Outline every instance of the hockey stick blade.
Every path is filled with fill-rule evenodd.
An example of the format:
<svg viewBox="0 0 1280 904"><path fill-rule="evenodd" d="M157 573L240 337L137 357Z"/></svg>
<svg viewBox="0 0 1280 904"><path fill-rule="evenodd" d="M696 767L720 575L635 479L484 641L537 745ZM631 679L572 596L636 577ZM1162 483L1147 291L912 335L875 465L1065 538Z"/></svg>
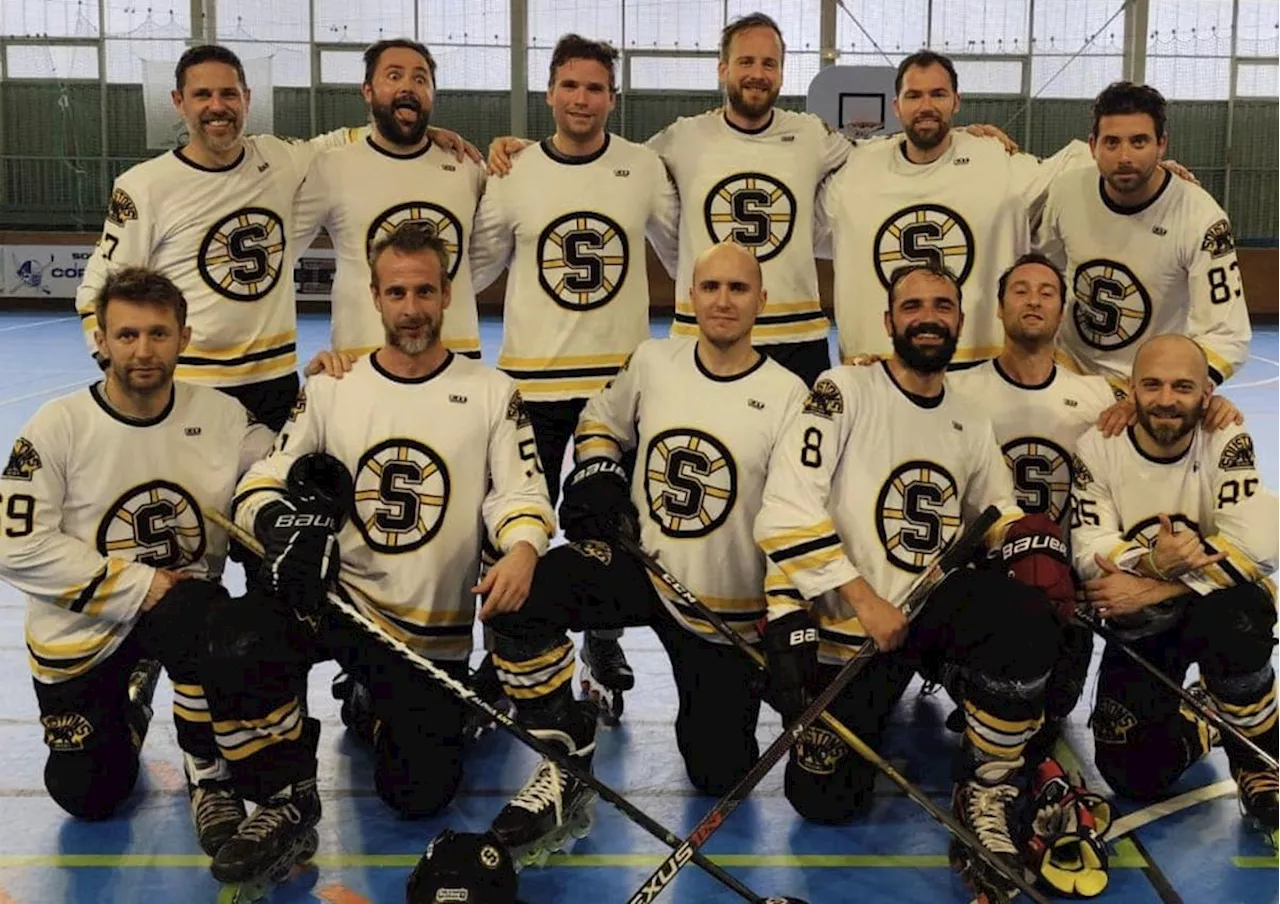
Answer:
<svg viewBox="0 0 1280 904"><path fill-rule="evenodd" d="M681 839L589 772L579 767L557 748L540 740L503 711L492 706L469 687L400 641L389 636L375 623L337 594L328 594L327 602L357 626L372 640L393 651L402 659L443 687L463 702L500 725L526 745L593 790L625 816L667 846L678 850L682 845ZM741 898L754 904L767 904L771 900L757 894L713 862L694 850L684 861L691 861ZM248 549L261 557L263 549L257 538L216 509L202 508L206 519L224 529Z"/></svg>
<svg viewBox="0 0 1280 904"><path fill-rule="evenodd" d="M824 713L827 706L875 653L875 645L869 641L846 663L828 686L787 730L775 740L746 775L711 809L686 840L648 879L643 887L629 898L628 904L649 904L657 898L689 859L685 849L696 852L782 757L786 754L812 722L820 718L857 753L893 780L915 801L975 853L979 859L1015 884L1038 904L1048 904L1047 899L979 844L978 840L830 714ZM1000 519L999 510L991 505L911 584L902 606L909 619L919 611L931 591L952 572L967 563L977 551L987 531ZM765 665L762 655L664 568L657 560L631 541L623 540L620 544L669 587L760 666Z"/></svg>
<svg viewBox="0 0 1280 904"><path fill-rule="evenodd" d="M1097 634L1109 644L1114 645L1176 696L1199 716L1215 726L1223 735L1229 735L1235 740L1248 748L1272 769L1279 769L1276 756L1262 749L1257 743L1246 736L1210 707L1206 707L1184 688L1180 683L1175 681L1118 635L1115 631L1093 617L1081 608L1076 608L1076 620Z"/></svg>

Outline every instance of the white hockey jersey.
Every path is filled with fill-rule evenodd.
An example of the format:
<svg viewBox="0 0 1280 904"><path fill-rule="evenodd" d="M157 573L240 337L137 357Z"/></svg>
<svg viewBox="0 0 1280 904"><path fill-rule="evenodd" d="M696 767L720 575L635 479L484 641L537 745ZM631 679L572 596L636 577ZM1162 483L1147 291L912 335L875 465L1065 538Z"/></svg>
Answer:
<svg viewBox="0 0 1280 904"><path fill-rule="evenodd" d="M476 358L480 353L480 339L468 248L473 220L485 182L484 169L469 159L459 163L454 155L433 144L410 155L396 155L381 149L369 137L328 153L317 155L298 194L295 205L300 249L308 246L319 226L325 227L333 244L337 263L332 292L331 347L361 357L385 343L384 327L371 299L368 257L376 241L409 220L427 223L444 242L450 254L451 301L442 327L442 339L448 349Z"/></svg>
<svg viewBox="0 0 1280 904"><path fill-rule="evenodd" d="M698 331L689 294L694 262L703 250L730 237L753 251L761 265L767 302L752 331L753 345L764 345L826 339L831 325L820 307L817 272L814 257L814 197L821 180L844 163L853 145L846 137L832 130L815 115L776 108L768 125L750 133L730 124L720 109L677 120L650 139L647 145L661 155L675 181L681 200L676 305L672 336L696 336Z"/></svg>
<svg viewBox="0 0 1280 904"><path fill-rule="evenodd" d="M819 625L820 660L837 664L851 656L866 638L860 622L835 591L843 584L862 576L883 599L898 605L912 581L961 530L964 523L992 504L1003 514L988 536L1000 536L1007 523L1023 515L1015 503L1011 479L987 418L949 389L933 400L910 395L898 385L883 362L869 367L838 367L824 373L775 449L754 534L769 560L765 586L770 620L818 599L811 609Z"/></svg>
<svg viewBox="0 0 1280 904"><path fill-rule="evenodd" d="M696 339L675 338L642 342L611 386L588 400L574 436L577 461L601 455L619 461L624 450L637 449L637 463L632 484L632 499L641 515L641 544L676 574L681 582L748 640L757 640L756 624L764 615L764 560L754 542L751 530L760 505L770 454L783 429L799 410L807 392L800 379L764 355L755 367L735 377L719 377L708 372L696 357ZM672 615L687 628L715 643L728 643L660 581L651 577L656 591Z"/></svg>
<svg viewBox="0 0 1280 904"><path fill-rule="evenodd" d="M534 438L517 389L509 378L475 361L452 353L431 375L412 380L394 376L379 366L376 353L360 359L340 381L323 374L307 380L270 456L254 466L238 486L234 509L237 523L250 530L262 505L282 492L291 465L300 455L325 451L343 462L355 480L354 514L339 531L342 589L359 609L391 635L433 659L464 660L470 651L481 550L485 538L503 553L523 539L542 554L555 527L544 480L538 468Z"/></svg>
<svg viewBox="0 0 1280 904"><path fill-rule="evenodd" d="M89 260L75 301L91 352L97 325L93 304L109 272L125 266L145 265L168 276L185 295L193 339L179 360L176 378L221 388L272 380L297 370L294 265L298 250L293 227L293 200L315 153L355 140L361 130L341 129L303 142L262 135L245 137L243 153L233 165L219 169L204 169L175 150L132 167L115 180L103 234Z"/></svg>
<svg viewBox="0 0 1280 904"><path fill-rule="evenodd" d="M1176 529L1196 530L1208 551L1228 553L1222 562L1183 575L1180 580L1199 595L1246 583L1265 582L1274 596L1270 577L1277 568L1280 516L1276 494L1265 486L1257 469L1252 437L1238 426L1210 433L1197 427L1192 443L1183 455L1167 460L1150 457L1137 446L1133 429L1108 439L1093 429L1080 438L1076 465L1075 488L1080 524L1072 531L1072 551L1077 570L1087 580L1102 575L1093 555L1097 554L1116 563L1121 569L1135 570L1159 533L1159 514L1166 514Z"/></svg>
<svg viewBox="0 0 1280 904"><path fill-rule="evenodd" d="M1168 333L1186 334L1203 348L1217 384L1228 378L1248 359L1251 331L1231 227L1224 211L1205 189L1167 173L1161 190L1145 204L1129 210L1115 206L1106 195L1096 168L1078 168L1056 179L1050 189L1036 242L1065 272L1069 287L1068 308L1058 341L1076 368L1121 382L1128 381L1136 352L1145 338Z"/></svg>
<svg viewBox="0 0 1280 904"><path fill-rule="evenodd" d="M119 648L136 621L157 567L176 570L217 582L221 576L228 543L226 532L205 518L203 509L228 510L238 477L269 450L274 436L264 425L253 423L239 401L213 389L177 383L169 406L156 418L142 422L121 416L106 402L101 382L43 405L23 428L0 479L4 529L0 534L0 576L27 596L26 639L30 668L37 682L56 683L84 674Z"/></svg>
<svg viewBox="0 0 1280 904"><path fill-rule="evenodd" d="M958 277L963 293L964 322L954 360L958 363L995 357L1003 347L1003 329L997 313L998 275L1030 248L1031 228L1052 178L1067 167L1093 163L1086 144L1075 140L1044 162L1026 154L1009 155L998 141L953 130L949 147L936 161L917 165L906 158L902 141L880 141L857 146L847 162L818 193L819 234L829 228L834 272L834 309L842 357L846 362L859 355L890 355L892 346L883 324L891 275L899 267L931 261L945 265Z"/></svg>
<svg viewBox="0 0 1280 904"><path fill-rule="evenodd" d="M1071 503L1071 462L1080 436L1097 422L1098 416L1116 400L1110 387L1102 377L1085 377L1056 366L1044 383L1028 387L1017 383L993 359L970 368L948 372L945 382L966 404L983 413L992 423L994 434L1013 479L1015 495L1020 508L1027 514L1045 514L1060 524Z"/></svg>
<svg viewBox="0 0 1280 904"><path fill-rule="evenodd" d="M663 261L673 260L679 199L657 154L615 135L607 135L603 148L588 157L572 159L561 157L546 140L521 152L506 178L489 180L477 214L471 249L472 274L476 291L484 289L510 263L504 303L503 337L498 366L516 380L527 402L586 398L604 387L639 343L649 337L649 292L645 248L646 228Z"/></svg>

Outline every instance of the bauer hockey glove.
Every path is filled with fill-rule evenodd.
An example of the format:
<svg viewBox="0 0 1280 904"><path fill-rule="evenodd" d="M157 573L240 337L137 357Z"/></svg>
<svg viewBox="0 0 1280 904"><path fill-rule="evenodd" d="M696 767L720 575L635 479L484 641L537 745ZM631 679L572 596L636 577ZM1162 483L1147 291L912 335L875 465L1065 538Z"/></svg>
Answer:
<svg viewBox="0 0 1280 904"><path fill-rule="evenodd" d="M808 705L818 681L818 633L807 612L797 610L767 622L761 633L769 670L769 684L764 698L782 717L785 724L790 724Z"/></svg>
<svg viewBox="0 0 1280 904"><path fill-rule="evenodd" d="M264 550L261 575L264 582L276 596L293 606L300 614L309 615L317 608L329 584L337 578L340 563L335 516L322 501L295 497L283 497L264 504L255 519L254 533L262 542Z"/></svg>
<svg viewBox="0 0 1280 904"><path fill-rule="evenodd" d="M609 541L623 536L636 541L639 537L638 512L631 500L628 476L621 465L607 458L591 458L578 465L566 481L559 511L560 524L568 541L579 541L593 539Z"/></svg>
<svg viewBox="0 0 1280 904"><path fill-rule="evenodd" d="M1000 559L1009 576L1025 585L1042 591L1063 621L1070 621L1075 611L1075 583L1070 567L1066 544L1060 526L1045 514L1026 515L1008 527L1000 548Z"/></svg>

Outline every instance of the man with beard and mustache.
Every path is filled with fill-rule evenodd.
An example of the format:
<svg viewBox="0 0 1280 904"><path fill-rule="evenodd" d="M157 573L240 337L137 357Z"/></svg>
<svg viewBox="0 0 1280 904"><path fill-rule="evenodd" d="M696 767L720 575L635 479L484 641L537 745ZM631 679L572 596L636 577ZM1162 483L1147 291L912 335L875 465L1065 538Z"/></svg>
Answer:
<svg viewBox="0 0 1280 904"><path fill-rule="evenodd" d="M1119 81L1105 88L1094 101L1090 146L1097 166L1075 169L1053 181L1037 236L1038 244L1067 273L1071 289L1068 326L1059 338L1069 366L1106 377L1118 386L1126 383L1139 343L1148 336L1177 333L1190 336L1204 349L1215 384L1226 380L1248 359L1251 331L1231 226L1222 208L1204 188L1173 177L1160 165L1168 146L1165 99L1152 87Z"/></svg>
<svg viewBox="0 0 1280 904"><path fill-rule="evenodd" d="M476 289L486 287L509 265L498 366L516 380L525 398L553 505L559 494L565 451L587 399L606 386L638 344L650 336L646 235L666 265L674 259L679 198L657 153L606 131L608 118L616 103L616 48L571 33L560 38L552 52L546 96L556 131L522 156L507 178L490 181L477 212L470 250ZM634 674L618 641L618 631L591 634L583 648L583 690L605 700L601 713L613 723L622 715L622 694L634 687Z"/></svg>
<svg viewBox="0 0 1280 904"><path fill-rule="evenodd" d="M1200 423L1214 386L1204 348L1192 338L1170 334L1144 341L1134 358L1131 391L1136 403L1137 422L1122 435L1106 439L1095 429L1081 437L1074 469L1079 521L1072 534L1074 562L1083 579L1088 604L1138 651L1176 681L1182 681L1191 662L1199 664L1201 687L1217 714L1264 750L1277 750L1276 688L1272 662L1275 614L1273 581L1278 555L1278 501L1257 472L1252 438L1237 425L1209 434ZM1116 791L1140 800L1166 793L1182 772L1220 741L1215 730L1110 644L1102 656L1092 725L1098 770ZM1277 774L1248 748L1225 734L1221 739L1245 815L1272 833L1277 829Z"/></svg>
<svg viewBox="0 0 1280 904"><path fill-rule="evenodd" d="M768 557L766 641L775 698L792 701L783 716L788 723L868 639L882 651L835 700L830 711L874 747L879 743L893 706L917 670L933 677L959 674L965 730L953 800L956 815L992 853L1021 870L1021 828L1016 818L1027 791L1022 750L1042 724L1046 680L1057 655L1061 632L1054 613L1071 612L1075 595L1060 529L1043 514L1025 514L1016 503L1011 479L987 417L947 387L944 377L965 321L957 278L942 267L928 264L902 267L891 275L883 324L894 353L871 367L839 367L824 373L774 451L754 535ZM875 770L823 727L810 728L787 764L786 795L801 816L820 823L848 823L870 806ZM935 591L915 621L909 623L897 605L913 578L959 533L965 520L993 504L1003 515L987 537L998 565L955 573ZM952 862L973 890L1008 894L1007 883L953 843Z"/></svg>
<svg viewBox="0 0 1280 904"><path fill-rule="evenodd" d="M0 480L0 494L6 502L4 531L0 533L0 577L27 595L26 643L49 754L43 777L53 801L77 818L100 820L112 815L132 791L139 773L139 753L148 728L159 661L174 682L173 714L199 844L212 856L246 816L243 803L231 788L213 736L199 670L205 612L228 600L219 582L228 550L228 534L201 516L201 508L227 510L238 478L271 447L272 432L252 420L240 402L211 388L173 382L180 356L190 340L185 297L167 277L143 268L122 268L107 277L94 303L96 345L108 363L103 380L43 406L22 429Z"/></svg>
<svg viewBox="0 0 1280 904"><path fill-rule="evenodd" d="M375 788L380 798L403 818L435 815L454 797L462 780L464 704L326 605L325 593L339 595L382 629L456 677L465 679L478 593L483 599L481 619L521 607L536 563L547 547L555 520L535 460L533 435L513 380L446 348L440 336L450 299L449 253L442 240L420 224L405 222L375 244L371 257L372 297L383 323L385 343L339 379L323 374L310 377L270 456L254 465L238 486L232 509L237 523L260 538L271 585L219 609L210 621L211 651L206 683L215 732L240 794L264 804L213 859L213 876L223 883L246 882L301 848L321 815L315 783L319 722L303 714L291 676L300 663L334 657L372 696ZM355 480L345 522L335 526L330 509L287 489L294 462L314 452L335 456ZM482 546L488 541L500 557L477 582Z"/></svg>
<svg viewBox="0 0 1280 904"><path fill-rule="evenodd" d="M764 559L753 542L751 530L774 442L804 401L805 386L792 374L751 346L753 321L767 305L759 263L750 251L727 241L704 251L694 265L689 288L699 329L698 338L651 339L641 344L610 386L587 401L575 434L576 468L567 482L560 517L569 544L551 549L537 567L528 603L520 611L492 619L495 661L524 725L551 738L577 717L571 684L575 648L567 633L596 627L651 626L670 658L679 701L674 733L690 782L702 793L718 796L728 791L756 761L759 695L752 693L754 666L619 545L620 536L641 544L751 642L759 640L755 624L763 615ZM493 830L519 861L559 847L591 792L544 762L519 795L494 819ZM589 765L594 744L594 717L570 731L583 762ZM632 449L640 460L634 473L621 462ZM556 820L555 800L563 801L563 817Z"/></svg>
<svg viewBox="0 0 1280 904"><path fill-rule="evenodd" d="M336 264L332 298L331 350L352 359L367 354L383 342L382 324L368 297L370 251L376 241L404 221L424 222L448 247L452 302L443 337L446 348L471 357L480 357L480 340L467 243L485 180L483 168L469 158L459 161L454 153L435 143L428 128L435 101L436 62L426 46L409 39L386 39L369 46L364 53L365 75L361 90L373 124L365 139L316 157L296 198L295 209L300 246L304 248L322 225L334 245Z"/></svg>
<svg viewBox="0 0 1280 904"><path fill-rule="evenodd" d="M973 362L999 355L1002 339L994 290L998 275L1030 247L1030 221L1053 177L1070 166L1082 167L1088 160L1085 142L1073 141L1045 162L1026 154L1008 154L1001 142L953 130L952 123L960 104L955 66L947 56L926 50L911 54L898 65L893 106L906 134L901 140L878 141L859 148L819 192L819 233L829 230L834 271L834 309L842 358L849 363L866 363L888 354L890 345L881 335L874 300L889 283L893 271L904 264L931 262L954 271L968 298L965 338L956 350L955 362Z"/></svg>

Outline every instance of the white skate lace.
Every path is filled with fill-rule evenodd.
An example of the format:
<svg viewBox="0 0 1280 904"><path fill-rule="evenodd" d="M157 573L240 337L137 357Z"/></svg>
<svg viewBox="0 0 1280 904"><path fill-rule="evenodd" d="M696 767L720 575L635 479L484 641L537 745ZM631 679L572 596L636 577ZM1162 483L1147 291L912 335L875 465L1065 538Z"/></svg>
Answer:
<svg viewBox="0 0 1280 904"><path fill-rule="evenodd" d="M230 788L200 786L196 788L192 798L193 809L196 815L197 828L203 830L208 827L228 822L239 822L244 819L244 812L238 796Z"/></svg>
<svg viewBox="0 0 1280 904"><path fill-rule="evenodd" d="M1016 800L1019 790L1013 785L1005 784L987 786L976 783L970 783L967 793L966 810L971 828L978 839L990 852L1017 856L1018 852L1012 841L1008 826L1006 804Z"/></svg>
<svg viewBox="0 0 1280 904"><path fill-rule="evenodd" d="M261 807L246 824L241 827L237 834L238 838L259 842L263 841L287 822L298 826L302 821L302 813L293 803L280 803Z"/></svg>
<svg viewBox="0 0 1280 904"><path fill-rule="evenodd" d="M554 762L544 759L537 769L511 802L511 806L519 807L534 813L540 813L550 807L554 810L556 826L563 823L563 792L565 781L558 766Z"/></svg>

